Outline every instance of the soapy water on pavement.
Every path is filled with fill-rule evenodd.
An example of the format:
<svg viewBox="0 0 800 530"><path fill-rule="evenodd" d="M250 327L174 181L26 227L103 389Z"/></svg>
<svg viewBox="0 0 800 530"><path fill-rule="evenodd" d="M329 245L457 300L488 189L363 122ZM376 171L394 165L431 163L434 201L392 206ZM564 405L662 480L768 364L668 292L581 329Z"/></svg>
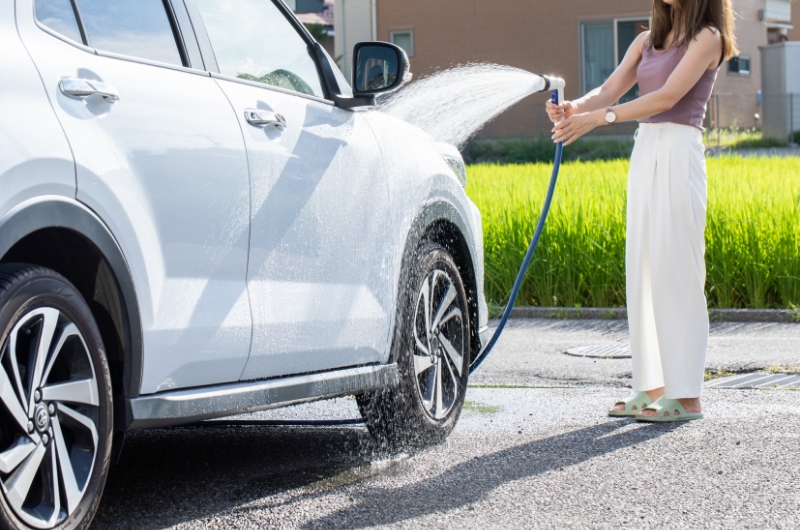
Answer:
<svg viewBox="0 0 800 530"><path fill-rule="evenodd" d="M483 63L462 65L442 71L414 82L395 93L380 99L378 110L416 126L438 141L452 144L460 149L490 121L524 98L545 88L545 80L539 76L520 69L494 64Z"/></svg>

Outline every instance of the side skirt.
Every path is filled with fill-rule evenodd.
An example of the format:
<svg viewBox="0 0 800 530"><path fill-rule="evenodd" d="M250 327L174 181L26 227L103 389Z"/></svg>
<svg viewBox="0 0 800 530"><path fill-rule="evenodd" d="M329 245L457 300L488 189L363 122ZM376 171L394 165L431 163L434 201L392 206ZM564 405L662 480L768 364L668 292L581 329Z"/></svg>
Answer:
<svg viewBox="0 0 800 530"><path fill-rule="evenodd" d="M192 389L180 390L142 396L127 400L125 413L127 430L142 429L186 424L209 419L279 407L345 395L358 394L397 384L399 377L396 364L357 367L319 373L286 377L268 380L243 382Z"/></svg>

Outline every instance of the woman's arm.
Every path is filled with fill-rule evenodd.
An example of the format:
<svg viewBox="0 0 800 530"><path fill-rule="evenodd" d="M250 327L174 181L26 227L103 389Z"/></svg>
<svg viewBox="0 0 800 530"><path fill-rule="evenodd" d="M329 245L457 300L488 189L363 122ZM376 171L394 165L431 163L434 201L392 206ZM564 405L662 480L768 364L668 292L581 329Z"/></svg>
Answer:
<svg viewBox="0 0 800 530"><path fill-rule="evenodd" d="M706 70L717 67L722 49L722 40L718 30L704 29L689 45L686 53L663 87L656 91L630 102L619 105L613 109L617 117L617 122L635 120L655 115L670 109L697 83ZM564 141L566 146L598 126L606 124L604 108L599 108L586 112L576 114L553 127L553 141Z"/></svg>
<svg viewBox="0 0 800 530"><path fill-rule="evenodd" d="M605 82L599 87L591 91L581 98L572 102L578 113L589 112L600 109L605 109L617 101L635 85L637 80L637 69L642 56L643 45L650 31L638 35L627 51L622 61Z"/></svg>
<svg viewBox="0 0 800 530"><path fill-rule="evenodd" d="M564 117L568 118L575 114L606 108L615 102L636 84L636 71L642 55L642 48L649 31L639 34L629 48L620 64L602 86L594 89L578 100L570 101L557 106L548 101L546 105L548 114L554 123L558 122Z"/></svg>

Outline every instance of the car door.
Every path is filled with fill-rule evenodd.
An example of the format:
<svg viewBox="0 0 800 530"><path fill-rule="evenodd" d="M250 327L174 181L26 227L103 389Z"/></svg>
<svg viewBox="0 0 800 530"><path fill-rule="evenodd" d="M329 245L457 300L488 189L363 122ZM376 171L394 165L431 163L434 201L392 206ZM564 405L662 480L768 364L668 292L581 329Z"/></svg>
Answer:
<svg viewBox="0 0 800 530"><path fill-rule="evenodd" d="M203 18L194 27L205 27L216 64L213 75L231 101L243 131L249 160L252 189L250 254L248 278L254 321L253 345L243 379L253 379L385 361L389 332L389 284L395 280L387 276L387 247L395 243L383 237L387 225L388 189L376 140L361 114L339 109L325 99L318 68L309 50L310 43L279 0L195 0L197 16Z"/></svg>
<svg viewBox="0 0 800 530"><path fill-rule="evenodd" d="M240 128L225 95L205 71L191 29L178 23L189 19L182 1L142 0L17 0L18 27L22 38L40 72L49 97L74 152L77 170L77 199L89 206L105 221L119 243L131 269L142 318L144 353L141 393L239 380L249 355L251 324L246 278L249 230L249 180L246 156Z"/></svg>

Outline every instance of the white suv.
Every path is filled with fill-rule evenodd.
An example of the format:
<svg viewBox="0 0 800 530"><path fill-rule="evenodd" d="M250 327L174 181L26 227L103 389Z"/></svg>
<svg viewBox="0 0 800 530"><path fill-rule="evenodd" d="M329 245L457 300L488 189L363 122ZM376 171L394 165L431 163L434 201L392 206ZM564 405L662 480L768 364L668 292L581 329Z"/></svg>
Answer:
<svg viewBox="0 0 800 530"><path fill-rule="evenodd" d="M355 47L354 93L333 62L280 0L0 0L0 357L0 525L9 528L86 528L96 511L109 465L119 455L125 431L186 423L342 395L355 395L370 432L386 445L430 443L446 436L459 418L470 362L480 348L488 317L483 295L483 254L479 212L466 196L463 161L453 146L438 144L419 130L373 110L376 94L398 89L408 77L406 54L392 44L368 43Z"/></svg>

